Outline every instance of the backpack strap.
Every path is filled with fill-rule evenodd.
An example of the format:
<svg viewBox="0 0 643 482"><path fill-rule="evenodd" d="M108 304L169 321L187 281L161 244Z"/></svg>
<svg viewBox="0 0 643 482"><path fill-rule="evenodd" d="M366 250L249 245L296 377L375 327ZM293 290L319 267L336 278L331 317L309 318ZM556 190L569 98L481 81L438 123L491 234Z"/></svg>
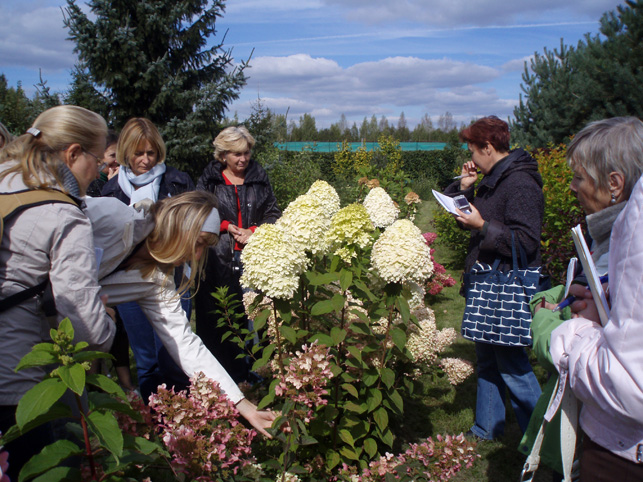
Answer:
<svg viewBox="0 0 643 482"><path fill-rule="evenodd" d="M4 223L12 217L29 208L41 205L55 203L63 203L72 204L80 208L80 204L71 197L57 190L53 190L35 189L36 190L26 190L9 193L0 193L0 214L2 215L0 219L0 240L3 234ZM0 312L5 311L43 292L49 283L49 278L37 285L14 294L0 301Z"/></svg>

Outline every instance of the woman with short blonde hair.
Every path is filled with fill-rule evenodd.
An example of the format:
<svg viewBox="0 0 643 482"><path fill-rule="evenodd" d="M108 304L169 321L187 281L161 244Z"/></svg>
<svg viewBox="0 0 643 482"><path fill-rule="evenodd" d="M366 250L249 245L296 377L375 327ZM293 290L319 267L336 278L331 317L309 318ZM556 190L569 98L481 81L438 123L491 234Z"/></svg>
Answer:
<svg viewBox="0 0 643 482"><path fill-rule="evenodd" d="M227 127L219 134L213 142L213 145L215 149L214 158L225 165L226 163L225 154L229 152L240 152L251 151L255 144L255 140L245 126L239 126L235 127Z"/></svg>

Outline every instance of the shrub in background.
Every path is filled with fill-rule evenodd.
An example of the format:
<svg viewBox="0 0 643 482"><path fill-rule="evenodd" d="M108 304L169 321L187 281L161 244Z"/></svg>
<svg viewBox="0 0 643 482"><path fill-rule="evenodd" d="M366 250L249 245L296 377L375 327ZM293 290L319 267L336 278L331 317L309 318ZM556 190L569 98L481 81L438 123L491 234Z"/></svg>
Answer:
<svg viewBox="0 0 643 482"><path fill-rule="evenodd" d="M543 179L543 192L545 200L545 208L541 240L541 250L543 265L552 278L554 284L565 282L567 265L571 257L576 256L576 252L571 235L571 228L580 223L585 228L585 220L581 207L569 187L573 174L566 161L567 146L562 144L557 146L551 145L546 148L533 151L532 155L538 162L540 172Z"/></svg>

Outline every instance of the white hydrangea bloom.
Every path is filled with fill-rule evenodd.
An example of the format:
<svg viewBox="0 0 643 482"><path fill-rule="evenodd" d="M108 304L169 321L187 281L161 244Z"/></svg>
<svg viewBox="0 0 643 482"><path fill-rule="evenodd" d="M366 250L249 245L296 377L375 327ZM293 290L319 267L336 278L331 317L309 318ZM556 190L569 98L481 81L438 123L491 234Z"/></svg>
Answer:
<svg viewBox="0 0 643 482"><path fill-rule="evenodd" d="M345 262L350 263L352 258L355 254L355 247L365 248L373 241L370 233L375 230L369 216L364 206L357 204L352 204L340 210L332 217L330 230L327 232L325 242L329 250L342 258Z"/></svg>
<svg viewBox="0 0 643 482"><path fill-rule="evenodd" d="M426 293L424 286L414 282L409 282L404 285L411 292L411 297L408 301L409 306L411 310L422 307L424 304L424 297Z"/></svg>
<svg viewBox="0 0 643 482"><path fill-rule="evenodd" d="M308 195L302 195L289 204L276 224L284 228L290 235L300 250L310 251L312 254L323 253L326 247L325 240L325 236L331 225L331 217L314 196Z"/></svg>
<svg viewBox="0 0 643 482"><path fill-rule="evenodd" d="M430 250L421 234L420 230L410 221L406 219L397 221L387 228L373 246L371 257L371 264L376 274L388 283L396 283L415 282L421 285L433 272L433 265L430 255Z"/></svg>
<svg viewBox="0 0 643 482"><path fill-rule="evenodd" d="M330 218L333 216L340 210L340 198L336 191L327 181L317 180L311 186L306 194L315 197Z"/></svg>
<svg viewBox="0 0 643 482"><path fill-rule="evenodd" d="M474 372L473 364L469 361L457 358L445 358L441 360L440 364L446 374L449 381L452 385L457 385L461 383Z"/></svg>
<svg viewBox="0 0 643 482"><path fill-rule="evenodd" d="M400 211L392 199L384 189L380 187L375 187L368 193L363 202L363 204L367 211L371 220L376 227L385 228L389 226L396 221Z"/></svg>
<svg viewBox="0 0 643 482"><path fill-rule="evenodd" d="M299 249L286 230L279 226L271 224L263 224L257 228L242 252L241 259L243 263L244 271L241 281L243 287L259 290L271 298L288 299L292 297L299 284L299 277L306 268L309 261L304 251Z"/></svg>

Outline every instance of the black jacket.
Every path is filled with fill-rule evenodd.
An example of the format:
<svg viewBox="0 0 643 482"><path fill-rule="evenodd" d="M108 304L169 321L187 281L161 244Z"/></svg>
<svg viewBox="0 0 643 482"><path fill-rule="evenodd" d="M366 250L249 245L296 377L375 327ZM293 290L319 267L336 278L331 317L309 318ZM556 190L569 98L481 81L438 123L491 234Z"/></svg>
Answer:
<svg viewBox="0 0 643 482"><path fill-rule="evenodd" d="M166 171L161 180L159 188L158 200L186 192L195 190L194 184L189 175L172 167L167 164ZM123 192L118 183L118 176L114 176L102 187L101 195L107 197L115 197L124 203L129 205L130 201L129 197Z"/></svg>
<svg viewBox="0 0 643 482"><path fill-rule="evenodd" d="M491 172L483 177L476 190L473 186L465 191L460 191L460 180L456 181L447 187L445 194L452 196L463 194L479 211L483 219L490 224L482 231L472 230L467 256L465 262L465 272L469 272L477 260L490 264L499 256L502 260L500 267L503 270L511 269L511 229L515 234L526 253L529 267L541 265L540 244L544 206L543 185L536 161L524 150L516 149L494 166Z"/></svg>
<svg viewBox="0 0 643 482"><path fill-rule="evenodd" d="M282 215L278 206L266 172L259 164L252 160L248 164L245 173L244 184L237 187L241 209L243 228L248 228L266 223L273 223ZM238 208L234 185L226 185L222 173L224 166L216 160L209 163L197 183L197 190L205 190L213 193L217 196L219 203L219 213L222 221L226 220L236 225L238 224ZM234 238L226 232L222 232L218 245L210 249L204 285L208 289L238 283L238 279L233 278L232 264L234 245Z"/></svg>

